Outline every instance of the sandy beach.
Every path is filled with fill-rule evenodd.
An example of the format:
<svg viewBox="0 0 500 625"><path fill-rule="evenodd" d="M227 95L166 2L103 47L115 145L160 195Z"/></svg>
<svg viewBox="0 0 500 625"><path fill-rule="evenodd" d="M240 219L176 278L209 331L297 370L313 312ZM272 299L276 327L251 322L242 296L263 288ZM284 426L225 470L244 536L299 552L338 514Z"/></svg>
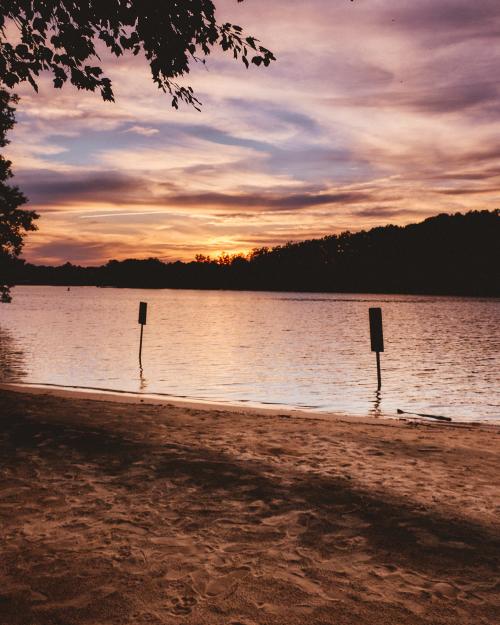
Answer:
<svg viewBox="0 0 500 625"><path fill-rule="evenodd" d="M500 428L494 426L337 417L323 418L241 412L204 407L100 401L0 390L0 625L100 625L117 624L264 625L268 624L403 625L495 625L500 615L500 512L498 495L500 448Z"/></svg>

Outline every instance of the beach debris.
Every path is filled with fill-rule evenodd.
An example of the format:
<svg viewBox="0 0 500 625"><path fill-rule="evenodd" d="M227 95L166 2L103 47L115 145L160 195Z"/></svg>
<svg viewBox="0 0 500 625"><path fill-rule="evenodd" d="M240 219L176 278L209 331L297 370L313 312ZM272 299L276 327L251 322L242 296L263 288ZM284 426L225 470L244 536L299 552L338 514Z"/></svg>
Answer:
<svg viewBox="0 0 500 625"><path fill-rule="evenodd" d="M397 410L397 414L404 414L416 416L421 417L436 419L436 420L448 422L452 422L452 418L446 416L438 415L434 415L422 413L417 413L405 411L398 408Z"/></svg>

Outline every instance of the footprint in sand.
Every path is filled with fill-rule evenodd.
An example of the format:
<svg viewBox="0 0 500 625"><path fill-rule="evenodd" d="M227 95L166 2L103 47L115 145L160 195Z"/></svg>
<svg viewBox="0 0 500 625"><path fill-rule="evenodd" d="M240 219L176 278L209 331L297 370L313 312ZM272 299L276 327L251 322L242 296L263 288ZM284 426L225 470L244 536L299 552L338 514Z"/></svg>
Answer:
<svg viewBox="0 0 500 625"><path fill-rule="evenodd" d="M177 615L186 615L190 613L197 602L196 598L192 596L185 595L180 597L176 597L172 600L173 606L170 610L171 613Z"/></svg>

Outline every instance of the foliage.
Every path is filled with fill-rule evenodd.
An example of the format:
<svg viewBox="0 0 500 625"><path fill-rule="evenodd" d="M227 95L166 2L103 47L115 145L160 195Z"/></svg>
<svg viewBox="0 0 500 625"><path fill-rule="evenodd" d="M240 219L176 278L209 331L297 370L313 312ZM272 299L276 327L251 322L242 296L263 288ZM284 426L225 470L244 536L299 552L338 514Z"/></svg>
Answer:
<svg viewBox="0 0 500 625"><path fill-rule="evenodd" d="M150 288L178 288L345 292L409 293L490 296L500 296L498 269L500 265L500 211L472 211L466 214L440 215L404 227L391 225L354 233L347 232L318 239L253 250L248 256L222 254L218 259L198 254L194 262L163 263L157 259L112 261L101 267L80 267L69 264L58 267L19 266L18 280L30 284L89 285Z"/></svg>
<svg viewBox="0 0 500 625"><path fill-rule="evenodd" d="M11 279L13 262L21 252L24 234L28 231L35 230L34 220L39 216L34 212L18 208L26 203L27 199L17 187L5 183L8 179L12 177L11 162L0 155L0 302L10 302L9 286L13 285ZM9 144L5 134L13 127L15 121L15 110L14 106L18 98L0 89L0 149Z"/></svg>
<svg viewBox="0 0 500 625"><path fill-rule="evenodd" d="M250 63L267 66L275 59L274 55L260 44L256 38L244 34L241 27L228 23L217 23L214 2L210 0L161 1L155 0L27 0L0 0L0 81L9 87L13 87L23 81L28 81L36 91L39 73L45 70L52 73L55 87L60 88L68 80L79 89L99 90L104 100L114 100L110 79L103 74L98 53L99 43L117 57L127 53L144 56L149 64L153 80L159 88L172 95L172 105L177 108L180 99L197 107L199 103L191 87L179 86L177 79L190 71L190 63L198 61L204 63L212 48L217 45L237 59L241 59L248 69Z"/></svg>

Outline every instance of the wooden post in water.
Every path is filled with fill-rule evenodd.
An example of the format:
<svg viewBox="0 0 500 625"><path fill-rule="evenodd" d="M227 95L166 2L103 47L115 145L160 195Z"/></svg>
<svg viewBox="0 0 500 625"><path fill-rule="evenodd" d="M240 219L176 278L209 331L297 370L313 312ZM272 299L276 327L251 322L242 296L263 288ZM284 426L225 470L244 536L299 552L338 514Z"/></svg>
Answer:
<svg viewBox="0 0 500 625"><path fill-rule="evenodd" d="M381 373L380 356L380 352L377 351L376 354L377 375L377 389L380 390L381 388Z"/></svg>
<svg viewBox="0 0 500 625"><path fill-rule="evenodd" d="M142 353L143 331L144 325L146 324L147 312L147 302L140 302L139 307L139 315L138 322L141 326L140 335L139 358L139 363L142 368Z"/></svg>
<svg viewBox="0 0 500 625"><path fill-rule="evenodd" d="M376 354L378 391L381 387L381 377L380 352L384 351L383 329L382 322L382 311L380 307L369 308L370 337L371 341L371 350L377 353Z"/></svg>

